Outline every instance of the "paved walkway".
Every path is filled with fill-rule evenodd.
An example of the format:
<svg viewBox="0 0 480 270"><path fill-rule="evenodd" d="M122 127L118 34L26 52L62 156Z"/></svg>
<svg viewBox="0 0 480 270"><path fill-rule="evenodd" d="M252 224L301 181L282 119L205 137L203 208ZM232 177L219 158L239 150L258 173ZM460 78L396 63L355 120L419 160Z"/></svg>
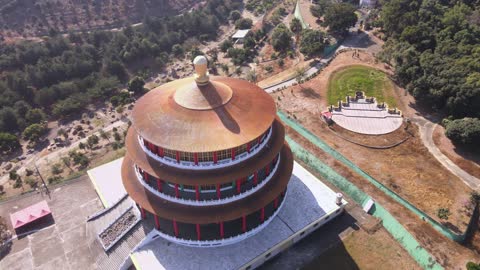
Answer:
<svg viewBox="0 0 480 270"><path fill-rule="evenodd" d="M477 178L471 175L459 167L446 156L441 152L435 144L432 137L433 131L437 124L430 121L424 118L419 116L414 116L411 120L419 126L420 135L422 140L429 151L442 165L455 175L464 181L464 183L473 189L480 189L480 179Z"/></svg>
<svg viewBox="0 0 480 270"><path fill-rule="evenodd" d="M375 51L381 50L381 47L372 42L369 32L356 33L356 28L352 28L351 33L340 46L327 57L322 59L314 66L306 70L304 78L308 77L315 73L322 68L334 57L336 52L343 49L352 48L365 49L374 46L378 47ZM263 88L268 93L274 92L283 88L284 87L289 87L299 82L294 78Z"/></svg>

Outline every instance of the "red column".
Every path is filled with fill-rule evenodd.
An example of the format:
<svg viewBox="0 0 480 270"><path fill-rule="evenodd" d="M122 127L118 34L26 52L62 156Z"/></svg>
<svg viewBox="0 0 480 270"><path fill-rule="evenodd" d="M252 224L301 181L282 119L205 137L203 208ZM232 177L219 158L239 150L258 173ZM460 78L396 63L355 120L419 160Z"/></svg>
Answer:
<svg viewBox="0 0 480 270"><path fill-rule="evenodd" d="M149 143L149 150L154 153L156 152L154 151L155 149L154 150L155 145L151 143Z"/></svg>
<svg viewBox="0 0 480 270"><path fill-rule="evenodd" d="M250 153L250 142L248 142L247 145L247 152Z"/></svg>
<svg viewBox="0 0 480 270"><path fill-rule="evenodd" d="M260 144L261 142L261 137L262 136L258 137L257 142L257 144Z"/></svg>
<svg viewBox="0 0 480 270"><path fill-rule="evenodd" d="M163 191L162 190L162 181L159 179L157 179L157 187L159 192Z"/></svg>
<svg viewBox="0 0 480 270"><path fill-rule="evenodd" d="M242 218L242 231L245 232L246 232L247 228L246 222L246 218L245 214Z"/></svg>
<svg viewBox="0 0 480 270"><path fill-rule="evenodd" d="M177 163L180 163L180 155L179 151L176 151L176 159Z"/></svg>
<svg viewBox="0 0 480 270"><path fill-rule="evenodd" d="M265 216L265 208L264 206L261 210L261 213L260 218L261 222L264 222Z"/></svg>
<svg viewBox="0 0 480 270"><path fill-rule="evenodd" d="M275 198L274 203L274 208L277 209L278 207L279 199L277 198L279 197Z"/></svg>
<svg viewBox="0 0 480 270"><path fill-rule="evenodd" d="M174 233L177 238L179 234L179 231L177 223L174 219L173 221Z"/></svg>
<svg viewBox="0 0 480 270"><path fill-rule="evenodd" d="M254 185L257 185L258 181L258 171L255 171L254 174Z"/></svg>
<svg viewBox="0 0 480 270"><path fill-rule="evenodd" d="M197 202L199 199L199 189L198 185L195 185L195 195Z"/></svg>
<svg viewBox="0 0 480 270"><path fill-rule="evenodd" d="M179 191L178 184L175 184L175 195L177 199L179 196Z"/></svg>
<svg viewBox="0 0 480 270"><path fill-rule="evenodd" d="M269 163L266 167L266 175L269 175L270 173L270 165Z"/></svg>
<svg viewBox="0 0 480 270"><path fill-rule="evenodd" d="M146 215L145 210L142 206L140 209L141 211L141 218L144 219L146 218Z"/></svg>
<svg viewBox="0 0 480 270"><path fill-rule="evenodd" d="M195 165L198 165L198 153L194 153L194 161Z"/></svg>
<svg viewBox="0 0 480 270"><path fill-rule="evenodd" d="M231 159L234 160L235 160L235 148L232 148L231 151Z"/></svg>
<svg viewBox="0 0 480 270"><path fill-rule="evenodd" d="M217 198L220 199L221 197L220 185L218 184L216 184L216 188Z"/></svg>
<svg viewBox="0 0 480 270"><path fill-rule="evenodd" d="M148 182L148 175L144 170L143 175L145 182L149 183Z"/></svg>
<svg viewBox="0 0 480 270"><path fill-rule="evenodd" d="M200 224L196 224L196 230L197 236L197 240L201 240L201 235Z"/></svg>
<svg viewBox="0 0 480 270"><path fill-rule="evenodd" d="M222 222L220 222L220 237L223 238L224 238L224 223Z"/></svg>
<svg viewBox="0 0 480 270"><path fill-rule="evenodd" d="M160 225L159 220L157 215L154 215L155 223L155 227L158 231L160 229Z"/></svg>
<svg viewBox="0 0 480 270"><path fill-rule="evenodd" d="M160 157L163 157L164 155L164 153L163 148L159 147L157 147L157 152Z"/></svg>
<svg viewBox="0 0 480 270"><path fill-rule="evenodd" d="M217 154L217 152L213 152L213 160L214 164L217 164L218 159Z"/></svg>
<svg viewBox="0 0 480 270"><path fill-rule="evenodd" d="M241 179L237 179L236 182L237 193L238 195L241 191Z"/></svg>

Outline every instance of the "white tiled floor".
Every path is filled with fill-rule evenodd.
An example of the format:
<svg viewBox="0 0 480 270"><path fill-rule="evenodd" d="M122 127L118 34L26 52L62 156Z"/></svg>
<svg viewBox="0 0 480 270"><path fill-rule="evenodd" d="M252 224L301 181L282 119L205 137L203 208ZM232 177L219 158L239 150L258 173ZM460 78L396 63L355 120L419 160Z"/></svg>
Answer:
<svg viewBox="0 0 480 270"><path fill-rule="evenodd" d="M357 133L373 135L378 135L392 132L400 127L403 121L402 116L394 114L389 114L386 110L378 108L376 103L357 103L351 102L349 107L345 107L340 111L332 111L332 118L335 123L346 129Z"/></svg>

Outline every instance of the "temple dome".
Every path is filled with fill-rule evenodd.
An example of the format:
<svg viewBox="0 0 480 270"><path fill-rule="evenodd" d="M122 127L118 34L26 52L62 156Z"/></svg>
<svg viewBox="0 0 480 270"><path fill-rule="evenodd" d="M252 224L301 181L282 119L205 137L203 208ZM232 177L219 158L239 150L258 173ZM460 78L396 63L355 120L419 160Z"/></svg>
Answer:
<svg viewBox="0 0 480 270"><path fill-rule="evenodd" d="M132 113L132 124L137 133L143 138L157 146L172 150L188 152L207 152L224 150L240 146L250 142L264 133L272 124L275 118L276 110L275 101L259 87L247 81L228 77L209 77L207 82L203 84L198 84L197 77L202 75L197 72L197 76L169 82L150 91L137 101Z"/></svg>

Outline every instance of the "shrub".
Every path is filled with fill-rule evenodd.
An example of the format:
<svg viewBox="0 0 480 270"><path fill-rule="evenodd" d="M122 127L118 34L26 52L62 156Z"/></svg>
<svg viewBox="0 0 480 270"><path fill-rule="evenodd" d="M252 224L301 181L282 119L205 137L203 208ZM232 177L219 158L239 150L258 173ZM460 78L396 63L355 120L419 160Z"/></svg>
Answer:
<svg viewBox="0 0 480 270"><path fill-rule="evenodd" d="M61 177L57 176L52 176L54 177L49 177L47 180L49 184L53 184L60 183L62 179Z"/></svg>
<svg viewBox="0 0 480 270"><path fill-rule="evenodd" d="M113 136L115 140L116 141L120 141L121 140L121 136L118 132L114 132Z"/></svg>
<svg viewBox="0 0 480 270"><path fill-rule="evenodd" d="M13 184L13 188L17 189L18 188L22 187L23 185L22 181L20 177L18 177L15 181L14 186Z"/></svg>
<svg viewBox="0 0 480 270"><path fill-rule="evenodd" d="M447 137L453 141L454 143L466 145L472 145L475 143L480 141L480 119L476 118L464 118L462 119L458 119L448 122L445 133Z"/></svg>
<svg viewBox="0 0 480 270"><path fill-rule="evenodd" d="M236 29L249 29L251 28L253 23L251 19L247 18L241 18L236 21L235 24Z"/></svg>
<svg viewBox="0 0 480 270"><path fill-rule="evenodd" d="M438 208L437 216L441 219L448 220L449 217L451 213L450 212L448 208L440 208L439 210Z"/></svg>
<svg viewBox="0 0 480 270"><path fill-rule="evenodd" d="M37 185L37 181L35 179L31 178L27 178L26 180L25 178L25 183L29 185L32 189L36 187Z"/></svg>
<svg viewBox="0 0 480 270"><path fill-rule="evenodd" d="M62 173L63 171L61 164L57 163L53 165L52 164L51 170L52 174L56 175Z"/></svg>
<svg viewBox="0 0 480 270"><path fill-rule="evenodd" d="M12 180L16 180L19 176L16 171L13 170L9 172L9 179Z"/></svg>
<svg viewBox="0 0 480 270"><path fill-rule="evenodd" d="M466 265L467 270L480 270L480 264L479 264L472 262L468 262Z"/></svg>

